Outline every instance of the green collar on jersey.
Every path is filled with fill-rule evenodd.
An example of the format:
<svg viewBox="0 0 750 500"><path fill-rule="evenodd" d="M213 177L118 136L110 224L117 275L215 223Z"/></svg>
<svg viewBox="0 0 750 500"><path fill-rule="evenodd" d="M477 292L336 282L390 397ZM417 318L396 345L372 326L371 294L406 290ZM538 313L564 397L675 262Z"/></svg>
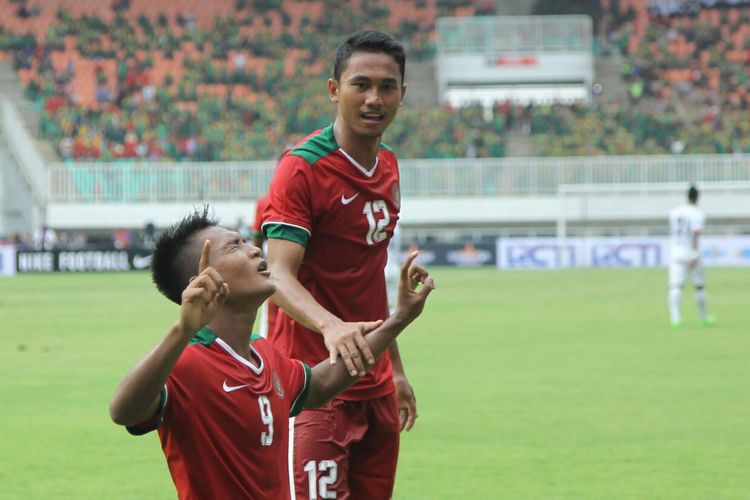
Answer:
<svg viewBox="0 0 750 500"><path fill-rule="evenodd" d="M304 142L291 150L289 154L301 157L311 164L328 155L337 150L339 146L336 141L333 131L333 122L316 134ZM381 141L380 147L390 151L393 149Z"/></svg>
<svg viewBox="0 0 750 500"><path fill-rule="evenodd" d="M204 327L196 333L189 343L191 345L195 344L199 344L207 346L214 342L217 336L209 327ZM250 340L250 343L252 343L263 337L252 332Z"/></svg>

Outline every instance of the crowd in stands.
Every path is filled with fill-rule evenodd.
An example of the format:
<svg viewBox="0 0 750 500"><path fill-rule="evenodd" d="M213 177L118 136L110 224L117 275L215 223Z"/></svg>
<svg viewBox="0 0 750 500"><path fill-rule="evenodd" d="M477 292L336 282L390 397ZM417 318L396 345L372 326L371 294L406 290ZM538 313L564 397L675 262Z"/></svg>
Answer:
<svg viewBox="0 0 750 500"><path fill-rule="evenodd" d="M40 104L40 135L54 142L62 158L75 160L160 159L198 161L273 159L310 131L329 124L335 111L327 98L325 83L330 73L331 55L343 34L364 26L397 33L408 48L410 61L432 57L435 19L439 15L492 13L491 2L471 2L463 0L434 0L411 3L363 1L354 6L328 1L213 1L208 11L197 2L155 2L162 11L148 13L143 2L118 0L105 8L92 2L67 11L75 4L62 0L34 6L30 14L27 0L0 0L19 7L13 23L0 22L0 49L12 55L14 66L26 85L28 97ZM396 129L384 139L404 157L503 156L502 117L487 121L479 109L452 110L446 107L419 113L404 107ZM43 34L21 31L32 17L46 14L50 22ZM56 7L53 17L47 11Z"/></svg>
<svg viewBox="0 0 750 500"><path fill-rule="evenodd" d="M597 47L603 55L613 51L623 57L622 78L627 86L627 99L590 106L541 106L532 110L532 132L537 154L546 156L565 155L642 154L707 154L750 153L750 118L746 115L750 104L750 0L602 0L603 14L599 27Z"/></svg>
<svg viewBox="0 0 750 500"><path fill-rule="evenodd" d="M438 15L494 15L494 1L418 0L413 2L360 0L351 4L325 0L240 0L164 2L125 0L107 2L0 0L2 11L15 13L0 20L0 54L10 58L26 88L28 97L39 105L41 135L56 144L61 158L79 160L108 160L125 159L202 161L273 159L311 130L329 124L334 112L325 91L333 51L342 34L365 26L394 33L407 45L410 62L429 59L434 56L435 24ZM520 129L531 134L537 155L680 154L750 152L750 80L750 2L713 0L684 2L680 0L601 0L595 51L600 54L617 53L623 58L622 78L628 87L627 100L595 102L591 104L518 106L499 102L489 114L478 105L455 110L447 106L428 110L403 108L384 140L404 158L496 157L505 156L504 131Z"/></svg>

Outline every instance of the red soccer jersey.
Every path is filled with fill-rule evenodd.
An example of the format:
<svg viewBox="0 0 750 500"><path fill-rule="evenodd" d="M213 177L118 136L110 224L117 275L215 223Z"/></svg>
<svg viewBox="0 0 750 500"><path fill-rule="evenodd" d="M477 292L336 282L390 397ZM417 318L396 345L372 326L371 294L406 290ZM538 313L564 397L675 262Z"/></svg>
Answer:
<svg viewBox="0 0 750 500"><path fill-rule="evenodd" d="M160 414L149 421L128 429L132 434L142 434L157 428L172 477L180 499L229 498L278 499L289 498L290 490L288 471L288 419L301 411L310 383L311 369L301 362L287 358L264 339L254 335L250 344L259 369L248 362L208 329L204 327L183 352L168 379L163 392Z"/></svg>
<svg viewBox="0 0 750 500"><path fill-rule="evenodd" d="M396 156L388 147L381 145L375 165L369 170L361 166L337 145L332 126L328 127L309 136L283 157L278 166L270 190L270 201L264 216L263 230L267 237L287 239L306 245L305 255L298 273L298 280L323 307L345 321L368 321L387 318L388 314L384 269L387 259L387 247L397 222L400 208L399 174ZM282 311L278 314L275 327L269 338L287 354L312 365L329 358L322 335L305 328ZM391 360L387 351L363 378L339 397L344 399L357 400L380 397L393 391Z"/></svg>
<svg viewBox="0 0 750 500"><path fill-rule="evenodd" d="M269 196L267 195L256 200L255 216L253 225L252 230L255 233L262 233L262 229L261 229L263 218L264 213L268 205L269 200Z"/></svg>

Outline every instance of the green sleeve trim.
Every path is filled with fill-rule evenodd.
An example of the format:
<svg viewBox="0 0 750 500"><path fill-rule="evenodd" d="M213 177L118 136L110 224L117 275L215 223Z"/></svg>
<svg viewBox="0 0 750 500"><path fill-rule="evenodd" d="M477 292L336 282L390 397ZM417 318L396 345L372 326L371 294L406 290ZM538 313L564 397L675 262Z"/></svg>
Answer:
<svg viewBox="0 0 750 500"><path fill-rule="evenodd" d="M262 229L266 237L270 239L282 239L292 241L304 246L306 246L309 239L309 232L300 226L295 226L282 223L271 222L263 224Z"/></svg>
<svg viewBox="0 0 750 500"><path fill-rule="evenodd" d="M293 417L297 415L303 410L309 391L311 383L312 374L311 369L307 364L301 363L304 369L305 373L305 381L304 386L302 390L299 394L297 398L294 402L290 411L290 417Z"/></svg>

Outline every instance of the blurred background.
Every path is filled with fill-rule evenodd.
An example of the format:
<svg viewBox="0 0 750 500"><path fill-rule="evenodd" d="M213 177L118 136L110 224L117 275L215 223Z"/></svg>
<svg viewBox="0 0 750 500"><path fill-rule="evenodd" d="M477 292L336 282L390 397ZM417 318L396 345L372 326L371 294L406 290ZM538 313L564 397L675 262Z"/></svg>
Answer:
<svg viewBox="0 0 750 500"><path fill-rule="evenodd" d="M325 92L336 47L346 34L365 27L393 33L408 48L406 103L383 139L401 158L403 205L400 223L403 247L421 247L425 261L437 264L508 267L578 265L661 265L668 208L682 201L691 182L699 186L709 222L706 256L717 256L716 264L750 264L750 119L746 111L750 102L750 2L739 0L495 0L334 1L316 0L113 0L0 0L0 241L0 274L62 270L124 270L145 267L156 234L195 205L210 202L224 222L249 235L257 199L266 193L279 154L312 130L330 123L335 111ZM638 248L604 259L567 257L584 242L634 243ZM511 255L553 240L556 248L521 261Z"/></svg>

